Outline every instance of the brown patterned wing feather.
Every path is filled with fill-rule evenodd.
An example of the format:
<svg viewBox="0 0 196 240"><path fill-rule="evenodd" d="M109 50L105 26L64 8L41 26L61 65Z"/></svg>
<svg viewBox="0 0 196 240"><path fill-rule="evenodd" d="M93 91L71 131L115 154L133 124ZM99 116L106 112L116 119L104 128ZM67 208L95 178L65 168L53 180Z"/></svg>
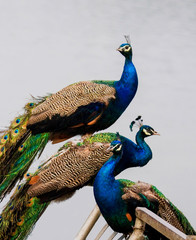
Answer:
<svg viewBox="0 0 196 240"><path fill-rule="evenodd" d="M159 209L157 213L157 215L158 215L172 225L178 229L183 232L185 232L183 227L181 223L180 223L177 215L176 214L176 213L172 207L171 204L167 198L163 198L157 194L157 193L153 191L153 188L152 191L154 193L154 197L156 198L159 203Z"/></svg>
<svg viewBox="0 0 196 240"><path fill-rule="evenodd" d="M53 126L52 121L56 124L59 120L59 129L65 129L71 127L80 127L84 125L94 125L101 116L104 110L112 99L115 99L116 92L114 88L104 84L99 84L91 82L78 82L80 83L73 84L52 95L48 98L41 104L34 109L28 123L28 128L35 132L52 131ZM62 118L66 119L62 122ZM51 122L50 124L47 123Z"/></svg>
<svg viewBox="0 0 196 240"><path fill-rule="evenodd" d="M110 144L108 143L93 143L93 144L82 146L72 146L68 149L63 151L57 156L52 158L41 172L39 173L37 181L29 188L28 193L31 197L38 196L42 199L43 197L48 201L66 194L76 190L87 184L96 174L102 166L113 154L109 148Z"/></svg>
<svg viewBox="0 0 196 240"><path fill-rule="evenodd" d="M174 226L181 231L184 232L184 230L182 224L180 223L175 211L174 210L173 206L169 200L160 192L153 186L150 184L142 182L139 182L129 188L125 188L124 190L125 194L121 197L126 201L129 202L129 199L133 198L142 203L143 201L141 195L145 196L152 206L154 206L152 210L154 209L156 211L155 213L172 225ZM145 206L145 205L146 204L142 205Z"/></svg>

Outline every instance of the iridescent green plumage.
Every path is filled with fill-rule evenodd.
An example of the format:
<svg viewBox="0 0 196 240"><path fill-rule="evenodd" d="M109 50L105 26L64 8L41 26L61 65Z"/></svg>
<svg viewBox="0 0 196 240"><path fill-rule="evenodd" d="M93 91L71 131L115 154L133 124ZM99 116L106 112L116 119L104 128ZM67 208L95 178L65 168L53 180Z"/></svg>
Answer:
<svg viewBox="0 0 196 240"><path fill-rule="evenodd" d="M27 195L28 183L18 186L16 191L9 202L8 203L1 216L0 229L0 239L9 240L19 240L26 239L30 233L34 225L45 210L49 204L50 203L46 203L40 204L40 200L36 198L31 198Z"/></svg>
<svg viewBox="0 0 196 240"><path fill-rule="evenodd" d="M20 115L13 120L10 125L8 129L8 130L3 131L2 134L0 141L0 166L8 162L9 164L9 159L19 146L18 141L21 139L25 138L26 136L25 137L27 131L26 128L27 123L33 109L36 105L35 103L29 103L24 106L25 111L24 114Z"/></svg>
<svg viewBox="0 0 196 240"><path fill-rule="evenodd" d="M155 186L151 185L152 193L153 191L155 195L158 195L161 200L167 202L170 210L170 211L174 213L177 219L176 222L178 222L176 226L179 230L183 231L185 234L190 235L196 235L196 232L191 225L188 220L180 210L167 198L158 190ZM173 223L169 221L172 221L168 219L168 217L162 217L164 216L160 213L159 213L163 219L164 218L164 219L169 222L173 225L176 225ZM160 208L159 211L160 212L161 212ZM179 227L177 226L180 225Z"/></svg>
<svg viewBox="0 0 196 240"><path fill-rule="evenodd" d="M10 160L14 159L15 160L13 163L9 160L9 164L2 166L1 171L2 173L0 189L0 198L3 199L5 195L11 191L17 181L22 179L24 174L27 172L32 162L36 156L36 155L41 153L43 150L48 141L49 134L45 133L47 134L40 134L33 136L29 137L18 149L18 151L14 154Z"/></svg>
<svg viewBox="0 0 196 240"><path fill-rule="evenodd" d="M5 195L11 191L15 184L18 180L22 179L24 174L28 169L35 157L42 152L49 139L49 133L39 134L33 137L30 133L26 128L27 123L33 109L38 105L43 102L45 98L35 101L34 103L32 102L25 105L25 111L23 115L20 115L14 119L9 128L9 129L4 132L1 138L0 143L0 147L1 151L0 156L0 199L3 199Z"/></svg>
<svg viewBox="0 0 196 240"><path fill-rule="evenodd" d="M113 141L117 139L117 134L113 133L100 133L89 137L89 138L84 139L84 144L91 144L95 142L106 143L111 143Z"/></svg>

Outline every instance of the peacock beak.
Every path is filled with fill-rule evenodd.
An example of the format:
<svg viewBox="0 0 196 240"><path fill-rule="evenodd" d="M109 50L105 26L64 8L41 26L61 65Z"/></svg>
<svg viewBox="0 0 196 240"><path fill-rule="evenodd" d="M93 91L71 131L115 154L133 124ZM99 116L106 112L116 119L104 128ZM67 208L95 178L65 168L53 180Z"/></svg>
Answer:
<svg viewBox="0 0 196 240"><path fill-rule="evenodd" d="M122 48L120 46L117 50L116 48L117 51L122 52Z"/></svg>
<svg viewBox="0 0 196 240"><path fill-rule="evenodd" d="M158 135L159 136L161 135L157 132L153 130L153 132L152 130L153 135Z"/></svg>

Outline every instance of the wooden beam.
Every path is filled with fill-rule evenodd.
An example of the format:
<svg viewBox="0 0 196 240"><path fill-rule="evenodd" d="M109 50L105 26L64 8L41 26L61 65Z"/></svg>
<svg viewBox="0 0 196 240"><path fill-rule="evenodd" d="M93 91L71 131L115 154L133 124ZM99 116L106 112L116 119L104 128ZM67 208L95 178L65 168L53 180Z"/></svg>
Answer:
<svg viewBox="0 0 196 240"><path fill-rule="evenodd" d="M136 217L140 219L158 231L171 240L185 240L187 239L187 235L186 235L170 224L155 214L149 210L145 208L141 207L137 207L139 208L136 208Z"/></svg>

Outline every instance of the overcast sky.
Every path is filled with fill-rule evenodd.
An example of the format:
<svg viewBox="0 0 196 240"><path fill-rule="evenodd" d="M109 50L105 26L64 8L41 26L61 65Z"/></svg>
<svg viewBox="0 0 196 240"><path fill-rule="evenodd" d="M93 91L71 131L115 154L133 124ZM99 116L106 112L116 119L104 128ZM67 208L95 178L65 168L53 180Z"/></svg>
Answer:
<svg viewBox="0 0 196 240"><path fill-rule="evenodd" d="M48 0L20 0L6 1L0 0L0 65L1 99L0 109L1 115L0 128L7 126L12 119L21 112L22 108L30 99L30 95L37 96L43 96L49 93L53 93L74 82L86 80L101 79L119 80L124 64L124 57L115 50L124 41L123 34L130 34L133 50L133 61L138 72L139 86L136 96L126 111L116 123L106 131L114 132L118 131L123 135L133 139L135 133L129 133L129 124L137 115L143 115L144 123L152 126L161 136L153 136L147 140L153 151L153 160L144 168L128 169L119 176L136 181L141 180L154 184L183 212L196 229L195 207L196 193L195 189L196 153L195 137L196 133L196 98L195 94L196 90L196 27L196 7L195 0L142 0L138 1L128 0L110 0L106 1L100 0L74 0L70 1L60 0L56 1ZM29 239L34 240L45 239L49 240L60 239L73 239L95 204L91 187L87 187L77 192L74 197L67 201L58 204L54 203L49 207L37 224ZM60 147L49 145L44 152L40 160L44 161Z"/></svg>

